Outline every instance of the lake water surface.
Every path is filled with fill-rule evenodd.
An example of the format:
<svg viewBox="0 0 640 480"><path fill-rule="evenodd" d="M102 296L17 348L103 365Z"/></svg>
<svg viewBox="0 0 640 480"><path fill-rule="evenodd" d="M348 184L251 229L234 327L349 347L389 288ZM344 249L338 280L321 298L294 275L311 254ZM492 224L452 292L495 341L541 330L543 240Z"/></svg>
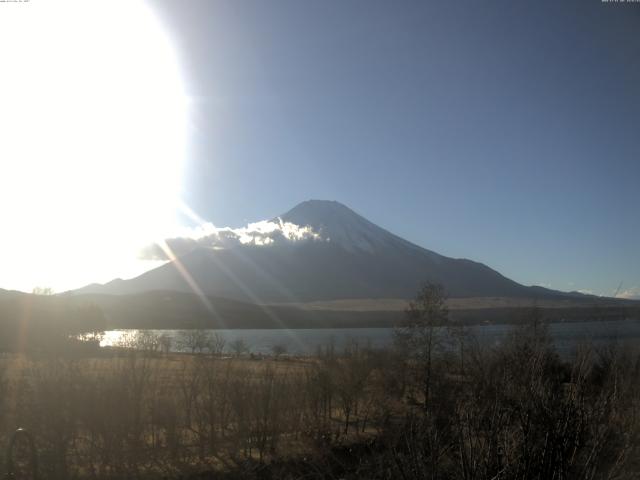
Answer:
<svg viewBox="0 0 640 480"><path fill-rule="evenodd" d="M253 354L269 354L275 345L284 346L289 354L302 355L314 354L320 346L334 345L338 352L351 342L355 341L364 346L379 347L389 346L393 339L393 328L347 328L343 329L276 329L210 330L224 337L228 346L233 340L242 339ZM640 320L619 320L619 321L555 323L549 325L552 338L557 351L564 355L568 355L583 343L599 346L616 343L625 346L640 346ZM470 332L479 344L486 346L498 346L505 340L514 327L510 325L483 325L469 327ZM112 330L105 333L101 346L109 346L118 345L125 337L137 334L140 330ZM180 330L150 330L149 332L159 335L166 335L172 338L172 350L178 350Z"/></svg>

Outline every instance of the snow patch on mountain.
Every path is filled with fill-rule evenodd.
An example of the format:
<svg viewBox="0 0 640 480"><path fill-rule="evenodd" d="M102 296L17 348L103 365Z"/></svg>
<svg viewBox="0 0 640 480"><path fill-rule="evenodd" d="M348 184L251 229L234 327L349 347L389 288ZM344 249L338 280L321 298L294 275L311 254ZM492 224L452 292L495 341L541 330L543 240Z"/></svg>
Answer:
<svg viewBox="0 0 640 480"><path fill-rule="evenodd" d="M344 205L336 201L314 200L308 200L298 205L280 217L285 221L301 226L309 227L323 239L338 245L350 252L362 251L372 253L399 246L417 248L421 248L406 241L369 221Z"/></svg>

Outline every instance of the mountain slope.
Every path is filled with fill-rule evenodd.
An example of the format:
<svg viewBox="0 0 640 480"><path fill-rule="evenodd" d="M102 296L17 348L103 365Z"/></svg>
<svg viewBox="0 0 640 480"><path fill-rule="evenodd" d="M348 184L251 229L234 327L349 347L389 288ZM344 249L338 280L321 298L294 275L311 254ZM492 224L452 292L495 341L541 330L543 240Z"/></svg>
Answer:
<svg viewBox="0 0 640 480"><path fill-rule="evenodd" d="M483 264L464 259L452 259L417 246L377 226L338 202L313 200L302 203L276 219L302 226L309 226L320 235L321 240L308 240L268 246L245 245L221 250L197 248L173 262L168 263L131 280L117 280L103 286L93 285L81 289L78 293L132 294L156 290L168 290L201 293L256 303L297 302L354 298L411 298L422 281L441 282L452 297L549 297L561 293L525 287L505 277Z"/></svg>

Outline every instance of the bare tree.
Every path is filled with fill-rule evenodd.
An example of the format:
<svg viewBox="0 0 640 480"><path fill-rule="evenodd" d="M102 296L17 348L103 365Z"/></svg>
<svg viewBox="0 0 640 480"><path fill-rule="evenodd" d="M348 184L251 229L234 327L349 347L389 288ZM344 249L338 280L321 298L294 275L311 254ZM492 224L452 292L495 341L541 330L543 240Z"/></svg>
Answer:
<svg viewBox="0 0 640 480"><path fill-rule="evenodd" d="M39 286L32 288L32 294L37 295L51 296L55 294L55 291L50 287L37 287Z"/></svg>
<svg viewBox="0 0 640 480"><path fill-rule="evenodd" d="M445 332L443 328L448 324L448 309L445 304L446 296L442 285L431 283L425 283L420 289L416 297L408 306L404 320L396 328L395 333L397 345L404 351L413 366L422 380L422 386L425 409L429 403L433 369L433 357L436 349L441 348Z"/></svg>
<svg viewBox="0 0 640 480"><path fill-rule="evenodd" d="M220 356L224 351L226 344L226 340L223 335L218 332L214 332L213 335L209 335L209 340L208 349L210 354L216 356Z"/></svg>
<svg viewBox="0 0 640 480"><path fill-rule="evenodd" d="M276 360L281 356L287 353L287 347L283 344L276 344L271 347L271 350Z"/></svg>
<svg viewBox="0 0 640 480"><path fill-rule="evenodd" d="M232 341L229 345L231 350L236 357L240 357L241 356L249 351L248 345L246 343L243 338L239 338Z"/></svg>
<svg viewBox="0 0 640 480"><path fill-rule="evenodd" d="M159 341L160 347L165 355L169 353L171 350L173 340L171 336L168 335L163 333L159 337Z"/></svg>
<svg viewBox="0 0 640 480"><path fill-rule="evenodd" d="M136 336L135 348L149 354L153 354L160 350L162 345L160 336L150 331L144 330L140 330Z"/></svg>
<svg viewBox="0 0 640 480"><path fill-rule="evenodd" d="M181 331L178 337L178 345L181 350L189 352L193 354L198 353L202 353L210 346L210 335L206 330L200 329L195 329L191 330L185 330Z"/></svg>

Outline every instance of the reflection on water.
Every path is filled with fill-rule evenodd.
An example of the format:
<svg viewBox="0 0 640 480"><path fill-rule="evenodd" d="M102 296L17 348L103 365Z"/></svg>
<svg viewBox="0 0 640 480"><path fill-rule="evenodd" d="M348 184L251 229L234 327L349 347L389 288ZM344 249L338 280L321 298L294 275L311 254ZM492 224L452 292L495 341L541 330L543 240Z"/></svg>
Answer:
<svg viewBox="0 0 640 480"><path fill-rule="evenodd" d="M320 346L332 345L339 351L352 342L375 348L390 346L393 340L393 328L347 328L343 329L275 329L209 330L211 334L215 333L223 338L229 352L233 343L242 340L253 354L270 354L276 346L282 346L289 354L302 355L314 354ZM553 341L560 354L568 355L578 346L585 343L600 346L612 343L635 346L640 345L640 322L632 319L606 322L579 322L550 324L550 330ZM186 350L180 339L184 331L176 330L113 330L105 332L100 346L134 346L136 338L154 336L170 339L167 343L172 351ZM470 332L479 344L486 346L499 345L503 342L513 327L509 325L484 325L470 327Z"/></svg>

